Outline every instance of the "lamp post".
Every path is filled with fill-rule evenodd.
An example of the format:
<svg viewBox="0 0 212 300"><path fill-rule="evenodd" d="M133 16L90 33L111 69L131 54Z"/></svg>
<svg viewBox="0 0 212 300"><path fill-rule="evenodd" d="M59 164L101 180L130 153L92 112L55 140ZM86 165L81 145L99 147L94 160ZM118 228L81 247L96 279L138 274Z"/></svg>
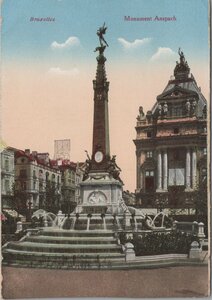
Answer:
<svg viewBox="0 0 212 300"><path fill-rule="evenodd" d="M33 203L32 203L29 199L27 203L28 209L28 220L31 221L31 208Z"/></svg>
<svg viewBox="0 0 212 300"><path fill-rule="evenodd" d="M57 206L57 211L60 207L60 202L61 194L59 189L57 188L56 187L56 192Z"/></svg>

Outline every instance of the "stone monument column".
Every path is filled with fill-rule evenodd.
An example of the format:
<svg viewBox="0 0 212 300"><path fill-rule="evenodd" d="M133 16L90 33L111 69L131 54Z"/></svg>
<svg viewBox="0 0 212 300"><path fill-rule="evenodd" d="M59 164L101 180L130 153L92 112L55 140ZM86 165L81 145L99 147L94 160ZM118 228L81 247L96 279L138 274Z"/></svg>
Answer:
<svg viewBox="0 0 212 300"><path fill-rule="evenodd" d="M168 162L167 149L165 149L163 153L163 190L166 191L167 191L167 187L168 175Z"/></svg>
<svg viewBox="0 0 212 300"><path fill-rule="evenodd" d="M93 82L94 94L94 108L93 131L93 147L92 154L94 158L96 152L101 152L104 158L110 155L109 134L109 128L108 105L108 98L109 82L107 81L105 69L105 63L106 59L104 53L105 47L99 47L98 50L100 52L97 58L97 63L98 61L97 67L96 78Z"/></svg>
<svg viewBox="0 0 212 300"><path fill-rule="evenodd" d="M87 214L92 212L95 214L104 214L108 211L112 214L114 213L119 214L125 211L129 212L122 198L122 189L123 183L119 175L121 171L116 162L116 155L110 156L109 129L108 95L109 87L109 81L107 81L105 66L106 58L104 54L105 50L108 45L104 38L107 28L105 24L96 31L99 38L100 45L98 45L94 51L98 53L96 58L97 62L97 67L95 79L93 81L94 99L93 103L94 107L93 124L93 140L92 153L91 158L86 150L87 155L85 175L82 182L80 184L82 203L81 207L77 206L80 213Z"/></svg>
<svg viewBox="0 0 212 300"><path fill-rule="evenodd" d="M193 148L192 151L192 188L195 189L196 187L196 183L197 163L196 153L196 149Z"/></svg>
<svg viewBox="0 0 212 300"><path fill-rule="evenodd" d="M162 189L162 159L161 150L158 150L157 161L157 191L161 191Z"/></svg>
<svg viewBox="0 0 212 300"><path fill-rule="evenodd" d="M186 153L186 190L190 190L191 186L191 157L190 150L191 149L187 148Z"/></svg>

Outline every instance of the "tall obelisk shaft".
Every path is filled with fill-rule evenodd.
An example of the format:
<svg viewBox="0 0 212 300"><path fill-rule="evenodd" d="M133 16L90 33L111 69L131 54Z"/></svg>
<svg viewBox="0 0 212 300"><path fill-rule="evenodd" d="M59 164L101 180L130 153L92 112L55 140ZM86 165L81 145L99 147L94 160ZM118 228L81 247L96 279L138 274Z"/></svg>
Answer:
<svg viewBox="0 0 212 300"><path fill-rule="evenodd" d="M96 78L93 82L94 96L94 107L93 130L93 138L92 161L91 170L99 172L99 171L104 172L108 167L107 163L110 159L109 131L108 101L108 97L109 83L106 78L105 65L106 59L104 55L104 51L107 44L105 40L106 45L105 46L100 38L100 46L95 49L100 53L97 57L97 65ZM102 27L98 30L107 30ZM100 36L97 31L98 36ZM103 38L103 34L101 37Z"/></svg>

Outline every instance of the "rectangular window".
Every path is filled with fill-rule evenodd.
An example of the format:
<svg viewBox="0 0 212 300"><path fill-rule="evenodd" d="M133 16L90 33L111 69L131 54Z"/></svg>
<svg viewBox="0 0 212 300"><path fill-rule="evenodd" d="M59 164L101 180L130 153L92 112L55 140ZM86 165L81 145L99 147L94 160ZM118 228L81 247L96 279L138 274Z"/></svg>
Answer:
<svg viewBox="0 0 212 300"><path fill-rule="evenodd" d="M147 158L152 158L153 154L153 152L152 151L148 151L146 152Z"/></svg>
<svg viewBox="0 0 212 300"><path fill-rule="evenodd" d="M145 172L145 176L148 177L154 177L154 171L152 170L148 170Z"/></svg>
<svg viewBox="0 0 212 300"><path fill-rule="evenodd" d="M169 186L180 186L185 184L185 169L183 168L175 168L173 169L169 169Z"/></svg>
<svg viewBox="0 0 212 300"><path fill-rule="evenodd" d="M154 190L154 171L152 170L146 170L145 173L145 188L146 192L153 192Z"/></svg>
<svg viewBox="0 0 212 300"><path fill-rule="evenodd" d="M33 178L36 178L36 172L37 171L33 170Z"/></svg>
<svg viewBox="0 0 212 300"><path fill-rule="evenodd" d="M26 182L21 182L21 186L22 190L26 190L27 189L27 185Z"/></svg>
<svg viewBox="0 0 212 300"><path fill-rule="evenodd" d="M150 131L147 132L147 137L150 137L148 138L152 137L152 132Z"/></svg>
<svg viewBox="0 0 212 300"><path fill-rule="evenodd" d="M27 177L27 173L26 169L22 169L21 171L20 169L20 177L24 177L22 178Z"/></svg>
<svg viewBox="0 0 212 300"><path fill-rule="evenodd" d="M177 107L172 107L172 116L182 116L182 107L179 107L175 106Z"/></svg>
<svg viewBox="0 0 212 300"><path fill-rule="evenodd" d="M207 155L207 148L203 148L203 155Z"/></svg>
<svg viewBox="0 0 212 300"><path fill-rule="evenodd" d="M175 127L177 128L174 128L173 132L175 133L173 134L178 134L179 132L179 128Z"/></svg>
<svg viewBox="0 0 212 300"><path fill-rule="evenodd" d="M9 160L7 158L5 161L5 170L8 171L9 171Z"/></svg>
<svg viewBox="0 0 212 300"><path fill-rule="evenodd" d="M5 180L5 191L8 192L10 191L10 184L9 180Z"/></svg>

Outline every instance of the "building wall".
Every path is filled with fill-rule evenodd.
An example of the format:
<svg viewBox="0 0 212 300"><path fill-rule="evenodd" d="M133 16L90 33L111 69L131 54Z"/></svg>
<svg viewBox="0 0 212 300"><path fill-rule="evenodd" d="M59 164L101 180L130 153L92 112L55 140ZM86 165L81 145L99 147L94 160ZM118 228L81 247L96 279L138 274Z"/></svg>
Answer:
<svg viewBox="0 0 212 300"><path fill-rule="evenodd" d="M1 186L2 204L2 208L9 207L13 204L11 202L14 192L15 173L14 160L14 152L10 150L6 149L4 149L1 153Z"/></svg>
<svg viewBox="0 0 212 300"><path fill-rule="evenodd" d="M139 114L136 125L136 138L134 142L136 146L136 163L137 177L136 198L137 204L143 207L157 207L159 202L163 200L163 207L180 208L186 207L191 211L193 207L195 194L198 190L203 178L207 176L207 103L193 76L190 72L187 62L181 58L181 61L177 65L174 71L175 79L168 82L168 84L162 94L157 96L156 101L152 109L145 115L141 106L139 109Z"/></svg>
<svg viewBox="0 0 212 300"><path fill-rule="evenodd" d="M74 204L75 202L75 191L76 187L75 178L75 168L71 167L72 166L67 165L65 169L61 169L62 179L61 191L62 193L62 202L65 206L64 207L65 210L70 210Z"/></svg>
<svg viewBox="0 0 212 300"><path fill-rule="evenodd" d="M75 200L77 204L81 204L82 203L80 188L81 190L80 184L83 180L83 178L85 171L85 164L81 163L78 162L77 164L75 178L76 187L75 194Z"/></svg>
<svg viewBox="0 0 212 300"><path fill-rule="evenodd" d="M23 191L27 196L27 202L32 204L30 208L35 209L39 208L42 195L45 196L46 187L48 179L51 183L55 182L58 194L61 194L61 175L60 171L44 165L40 164L35 160L31 160L24 155L16 158L15 169L16 187L18 191Z"/></svg>

